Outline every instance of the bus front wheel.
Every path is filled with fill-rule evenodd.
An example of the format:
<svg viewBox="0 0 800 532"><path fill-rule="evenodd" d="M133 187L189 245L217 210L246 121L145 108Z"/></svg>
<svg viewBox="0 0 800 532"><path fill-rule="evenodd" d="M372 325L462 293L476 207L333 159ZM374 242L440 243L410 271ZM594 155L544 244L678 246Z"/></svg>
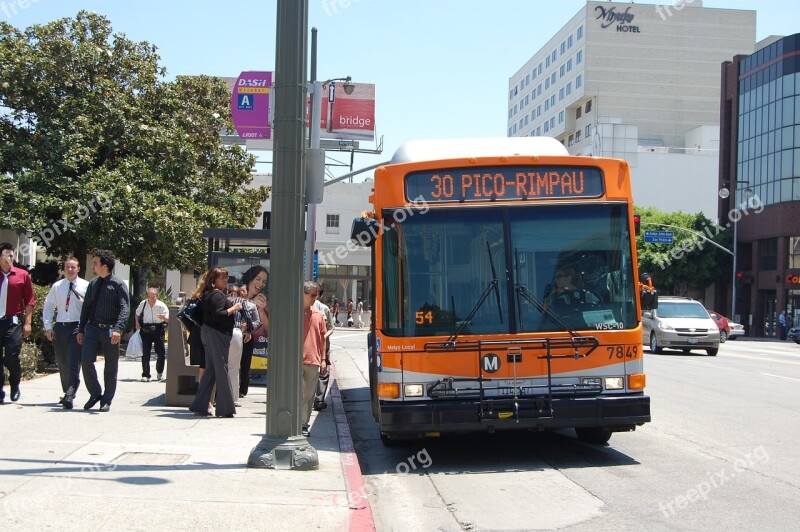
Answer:
<svg viewBox="0 0 800 532"><path fill-rule="evenodd" d="M596 444L604 444L608 442L611 436L612 432L601 427L577 427L574 429L579 440L585 443Z"/></svg>

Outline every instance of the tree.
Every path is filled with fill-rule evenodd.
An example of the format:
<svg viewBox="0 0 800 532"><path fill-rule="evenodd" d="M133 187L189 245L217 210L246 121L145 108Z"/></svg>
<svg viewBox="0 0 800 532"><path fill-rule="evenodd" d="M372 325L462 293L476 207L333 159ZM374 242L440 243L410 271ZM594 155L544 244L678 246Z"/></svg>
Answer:
<svg viewBox="0 0 800 532"><path fill-rule="evenodd" d="M663 294L686 295L690 289L703 289L719 280L721 276L730 277L732 256L705 241L699 235L718 244L727 249L732 248L732 236L726 228L718 226L701 213L689 214L680 212L666 213L654 208L642 208L635 211L641 216L642 232L637 238L637 247L639 263L639 271L651 274L658 289ZM673 231L674 237L673 244L644 243L644 232L647 230ZM665 225L680 227L686 230L676 230Z"/></svg>
<svg viewBox="0 0 800 532"><path fill-rule="evenodd" d="M204 227L251 228L256 222L261 204L270 194L266 187L250 188L254 158L238 146L222 146L219 132L234 130L229 106L230 94L221 78L206 76L181 76L168 82L155 46L145 42L133 42L121 34L113 34L108 18L81 10L74 19L63 19L21 31L4 22L0 23L0 190L6 208L0 216L0 227L31 232L53 257L73 253L81 260L92 247L110 249L136 272L136 293L143 293L148 272L164 268L203 269L206 247L201 233Z"/></svg>

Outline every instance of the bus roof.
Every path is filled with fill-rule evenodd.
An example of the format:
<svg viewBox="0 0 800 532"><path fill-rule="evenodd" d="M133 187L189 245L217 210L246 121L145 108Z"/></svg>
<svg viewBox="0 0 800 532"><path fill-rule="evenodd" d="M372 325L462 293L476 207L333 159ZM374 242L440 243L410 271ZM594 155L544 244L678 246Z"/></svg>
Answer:
<svg viewBox="0 0 800 532"><path fill-rule="evenodd" d="M407 142L397 149L391 160L391 164L432 160L466 157L478 157L524 155L552 155L556 156L569 155L565 146L553 137L502 137L498 138L442 139L416 140Z"/></svg>

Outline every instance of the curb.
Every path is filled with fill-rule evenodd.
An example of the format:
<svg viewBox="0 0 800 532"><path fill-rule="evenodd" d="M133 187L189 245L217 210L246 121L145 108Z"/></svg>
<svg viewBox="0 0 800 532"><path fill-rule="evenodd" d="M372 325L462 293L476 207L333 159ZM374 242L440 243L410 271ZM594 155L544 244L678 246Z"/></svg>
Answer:
<svg viewBox="0 0 800 532"><path fill-rule="evenodd" d="M345 484L348 506L350 510L349 531L354 532L368 532L376 530L372 512L358 459L354 447L345 411L342 402L340 391L336 379L335 370L332 365L330 369L332 381L330 392L334 419L341 458L342 469L344 474Z"/></svg>

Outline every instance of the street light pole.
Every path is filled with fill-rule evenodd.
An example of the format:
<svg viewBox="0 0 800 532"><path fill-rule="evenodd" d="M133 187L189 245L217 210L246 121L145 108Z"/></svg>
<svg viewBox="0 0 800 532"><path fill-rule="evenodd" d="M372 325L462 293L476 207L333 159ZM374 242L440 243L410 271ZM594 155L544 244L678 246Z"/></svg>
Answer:
<svg viewBox="0 0 800 532"><path fill-rule="evenodd" d="M738 228L738 224L741 218L741 213L737 212L736 219L731 219L733 226L733 234L732 287L731 293L732 297L731 304L731 311L730 318L738 323L736 315L737 282ZM740 189L738 181L735 185L733 199L737 209L745 202L735 203L737 199L737 194L740 190L744 193L748 200L752 191L749 187L749 181L745 180L740 182L747 188ZM728 188L724 187L719 190L719 197L723 199L727 199L731 193Z"/></svg>
<svg viewBox="0 0 800 532"><path fill-rule="evenodd" d="M266 432L261 441L251 452L247 464L251 467L310 470L319 468L317 452L300 433L302 420L300 383L302 379L302 273L297 265L302 258L302 224L306 174L304 166L305 149L306 59L308 0L277 0L275 115L273 206L273 239L272 278L278 281L272 284L271 293L274 312L271 317L269 384L267 389Z"/></svg>

